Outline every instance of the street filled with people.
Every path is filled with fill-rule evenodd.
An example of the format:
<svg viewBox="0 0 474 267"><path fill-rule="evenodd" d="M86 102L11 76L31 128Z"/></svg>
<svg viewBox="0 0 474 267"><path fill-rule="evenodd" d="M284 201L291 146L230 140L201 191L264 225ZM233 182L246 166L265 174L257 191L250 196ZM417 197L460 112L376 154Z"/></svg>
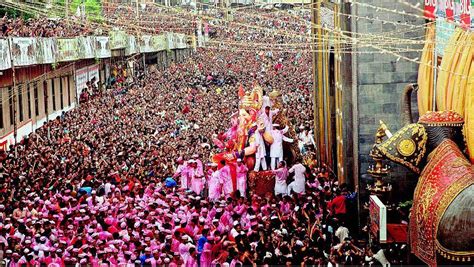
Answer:
<svg viewBox="0 0 474 267"><path fill-rule="evenodd" d="M184 61L173 63L163 71L147 65L142 77L127 77L135 75L125 70L125 65L116 64L110 88L102 90L91 81L81 97L80 106L47 123L20 143L1 155L0 202L0 258L5 266L196 266L291 265L384 264L388 262L383 250L376 246L369 246L356 237L358 230L353 228L356 216L355 188L339 183L331 170L311 156L315 149L312 127L312 89L311 56L310 52L245 50L234 51L213 45L208 48L200 48ZM249 92L258 85L267 95L274 90L280 92L284 113L297 133L295 141L285 135L288 125L273 125L270 114L275 111L269 101L257 115L266 119L264 126L282 142L295 142L306 159L288 163L281 153L272 154L273 148L261 151L267 144L256 146L257 153L263 153L255 168L248 170L241 156L237 161L237 183L233 183L226 162L214 162L211 157L226 150L215 141L233 125L232 116L240 109L239 89ZM256 28L227 27L216 19L210 26L217 40L257 40L261 43L281 43L287 40ZM306 14L297 20L294 15L283 17L284 24L276 17L257 19L249 12L237 21L269 27L274 30L289 27L304 34L307 30L297 28L309 18ZM250 194L247 176L252 170L273 172L276 180L274 191L264 195ZM20 32L14 24L37 25L33 22L4 21L3 36L60 36L63 26L51 26L52 32Z"/></svg>

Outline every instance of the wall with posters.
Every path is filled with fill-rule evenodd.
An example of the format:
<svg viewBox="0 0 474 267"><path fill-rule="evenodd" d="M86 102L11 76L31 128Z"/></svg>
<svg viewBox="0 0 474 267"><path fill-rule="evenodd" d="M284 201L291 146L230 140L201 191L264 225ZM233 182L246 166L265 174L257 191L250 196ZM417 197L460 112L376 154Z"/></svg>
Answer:
<svg viewBox="0 0 474 267"><path fill-rule="evenodd" d="M87 89L87 82L92 80L91 79L96 76L96 81L98 82L100 81L99 70L99 64L95 64L93 65L84 67L80 69L76 70L75 76L76 78L76 88L77 96L79 97L82 92L86 87Z"/></svg>
<svg viewBox="0 0 474 267"><path fill-rule="evenodd" d="M12 61L14 67L24 67L39 64L50 64L96 58L102 59L112 57L112 50L117 51L125 48L125 55L131 55L138 52L145 53L155 52L179 48L180 49L191 47L189 36L182 34L170 33L159 35L144 35L137 37L129 35L122 31L111 31L109 36L84 36L73 38L50 38L20 37L0 38L0 70L8 69L12 67ZM202 46L204 41L201 37L200 43Z"/></svg>

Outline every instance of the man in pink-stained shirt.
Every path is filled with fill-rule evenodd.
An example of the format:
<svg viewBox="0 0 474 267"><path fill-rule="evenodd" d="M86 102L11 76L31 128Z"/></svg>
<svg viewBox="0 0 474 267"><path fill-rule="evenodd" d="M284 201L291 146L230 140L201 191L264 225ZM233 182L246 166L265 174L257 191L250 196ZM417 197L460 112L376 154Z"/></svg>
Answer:
<svg viewBox="0 0 474 267"><path fill-rule="evenodd" d="M239 159L241 158L237 159L237 179L236 177L237 183L237 189L240 193L241 196L244 197L246 196L247 184L247 175L248 169L246 165L244 164L243 163L241 159Z"/></svg>

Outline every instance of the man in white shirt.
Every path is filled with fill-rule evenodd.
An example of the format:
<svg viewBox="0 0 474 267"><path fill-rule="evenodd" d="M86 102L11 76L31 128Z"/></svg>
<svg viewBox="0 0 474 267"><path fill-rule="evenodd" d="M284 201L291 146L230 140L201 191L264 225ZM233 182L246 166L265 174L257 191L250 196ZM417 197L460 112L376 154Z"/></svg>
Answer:
<svg viewBox="0 0 474 267"><path fill-rule="evenodd" d="M265 128L266 131L271 132L273 128L272 125L273 116L277 114L279 111L279 109L271 110L270 106L266 106L264 111L261 115L260 113L259 119L260 119L263 121Z"/></svg>
<svg viewBox="0 0 474 267"><path fill-rule="evenodd" d="M343 223L336 231L335 234L335 236L339 238L340 242L342 242L347 238L349 237L349 232L348 228L345 227Z"/></svg>
<svg viewBox="0 0 474 267"><path fill-rule="evenodd" d="M305 174L306 170L305 166L300 163L298 163L294 165L289 169L289 173L295 173L294 176L294 181L289 184L288 187L288 194L290 195L292 191L293 191L299 194L305 191Z"/></svg>
<svg viewBox="0 0 474 267"><path fill-rule="evenodd" d="M288 126L281 130L280 130L276 128L280 126L277 124L273 124L273 129L271 132L273 138L273 142L270 147L271 167L272 170L275 170L276 166L276 164L282 161L283 161L283 141L291 143L293 142L293 139L289 138L283 135L288 131Z"/></svg>
<svg viewBox="0 0 474 267"><path fill-rule="evenodd" d="M307 151L307 147L314 146L312 147L316 147L315 144L314 137L312 133L308 128L304 128L304 126L301 126L300 128L301 132L298 136L299 142L299 147L302 154L305 154Z"/></svg>

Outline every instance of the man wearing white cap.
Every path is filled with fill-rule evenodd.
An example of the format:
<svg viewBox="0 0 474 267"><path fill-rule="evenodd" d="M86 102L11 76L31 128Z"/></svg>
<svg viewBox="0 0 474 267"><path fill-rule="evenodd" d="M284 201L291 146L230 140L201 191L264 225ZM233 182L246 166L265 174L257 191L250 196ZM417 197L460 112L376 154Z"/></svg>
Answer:
<svg viewBox="0 0 474 267"><path fill-rule="evenodd" d="M279 124L273 124L273 129L271 132L273 138L273 142L270 147L271 167L272 170L275 170L276 166L276 164L283 160L283 141L291 143L293 142L293 139L289 138L283 135L288 131L288 126L281 130L277 129L278 126L279 128Z"/></svg>

